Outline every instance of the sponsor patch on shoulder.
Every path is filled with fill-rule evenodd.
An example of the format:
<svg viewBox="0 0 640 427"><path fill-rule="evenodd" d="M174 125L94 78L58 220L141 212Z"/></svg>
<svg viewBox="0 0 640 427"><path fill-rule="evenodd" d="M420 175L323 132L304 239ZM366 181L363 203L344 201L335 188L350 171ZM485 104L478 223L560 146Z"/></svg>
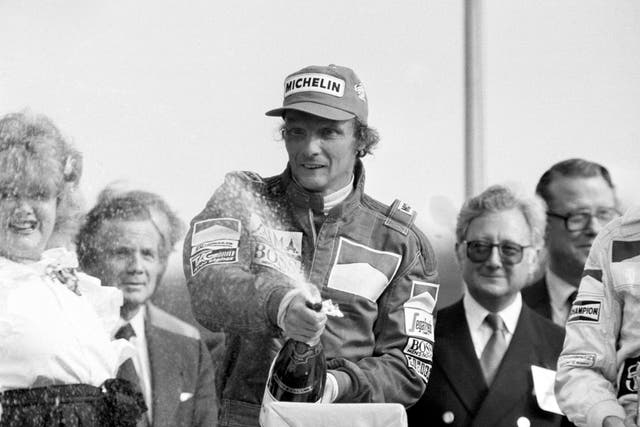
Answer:
<svg viewBox="0 0 640 427"><path fill-rule="evenodd" d="M194 225L191 240L191 255L190 260L191 274L195 275L207 266L215 264L233 263L238 261L238 247L240 236L241 224L239 220L232 218L216 218L196 222Z"/></svg>
<svg viewBox="0 0 640 427"><path fill-rule="evenodd" d="M618 398L627 395L635 395L638 389L638 384L636 376L638 373L638 362L640 361L640 357L632 357L624 360L624 364L620 372L620 377L618 387Z"/></svg>
<svg viewBox="0 0 640 427"><path fill-rule="evenodd" d="M407 343L403 352L407 355L413 356L423 360L432 360L433 352L433 344L427 340L417 338L413 337L409 337Z"/></svg>
<svg viewBox="0 0 640 427"><path fill-rule="evenodd" d="M600 318L601 306L601 301L597 300L576 300L573 304L566 323L588 322L586 323L598 323Z"/></svg>
<svg viewBox="0 0 640 427"><path fill-rule="evenodd" d="M427 383L428 381L431 369L431 363L429 363L424 361L405 354L405 357L407 361L407 366L412 369Z"/></svg>
<svg viewBox="0 0 640 427"><path fill-rule="evenodd" d="M568 354L560 356L558 360L558 365L561 366L588 367L591 367L595 365L596 358L596 354L592 353L577 353L573 354Z"/></svg>

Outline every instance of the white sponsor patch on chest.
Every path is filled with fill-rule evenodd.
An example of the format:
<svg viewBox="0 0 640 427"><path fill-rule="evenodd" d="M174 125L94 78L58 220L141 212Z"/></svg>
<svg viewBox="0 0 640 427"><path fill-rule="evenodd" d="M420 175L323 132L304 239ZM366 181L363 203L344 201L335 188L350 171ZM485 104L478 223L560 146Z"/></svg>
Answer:
<svg viewBox="0 0 640 427"><path fill-rule="evenodd" d="M281 230L269 227L264 224L257 215L253 215L251 219L251 233L253 241L253 263L276 269L282 273L292 277L296 278L301 274L302 244L302 232Z"/></svg>
<svg viewBox="0 0 640 427"><path fill-rule="evenodd" d="M400 255L394 253L377 250L354 242L340 236L335 261L330 273L327 285L330 288L336 289L363 297L373 302L377 300L395 275L402 259Z"/></svg>

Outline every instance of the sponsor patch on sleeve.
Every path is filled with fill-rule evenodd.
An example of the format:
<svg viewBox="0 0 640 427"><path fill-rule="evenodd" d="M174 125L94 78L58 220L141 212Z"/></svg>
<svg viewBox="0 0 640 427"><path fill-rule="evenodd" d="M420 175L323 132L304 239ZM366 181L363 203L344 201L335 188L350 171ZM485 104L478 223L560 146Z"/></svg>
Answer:
<svg viewBox="0 0 640 427"><path fill-rule="evenodd" d="M238 261L238 248L240 237L241 224L239 220L231 218L216 218L195 222L191 238L191 255L190 260L191 274L195 275L207 266L217 264L233 263Z"/></svg>
<svg viewBox="0 0 640 427"><path fill-rule="evenodd" d="M433 344L427 340L417 338L413 337L409 337L406 345L404 350L404 354L414 356L420 359L427 360L432 360L433 352Z"/></svg>
<svg viewBox="0 0 640 427"><path fill-rule="evenodd" d="M638 383L636 377L638 368L637 365L640 360L640 357L634 357L625 359L623 366L620 372L620 377L618 386L618 398L627 395L635 395L638 389Z"/></svg>
<svg viewBox="0 0 640 427"><path fill-rule="evenodd" d="M558 366L567 366L582 367L586 368L594 366L596 361L596 354L592 353L577 353L573 354L566 354L559 357L558 362Z"/></svg>
<svg viewBox="0 0 640 427"><path fill-rule="evenodd" d="M621 262L626 260L630 260L640 258L640 241L615 241L615 239L612 243L612 263Z"/></svg>
<svg viewBox="0 0 640 427"><path fill-rule="evenodd" d="M433 283L418 281L412 281L411 298L403 305L406 307L411 307L425 310L432 314L435 307L438 295L439 285Z"/></svg>
<svg viewBox="0 0 640 427"><path fill-rule="evenodd" d="M406 334L415 337L428 340L433 342L434 338L434 327L432 314L424 310L408 307L404 307L405 323Z"/></svg>
<svg viewBox="0 0 640 427"><path fill-rule="evenodd" d="M573 304L566 323L575 323L579 322L594 323L598 323L600 319L601 305L601 301L597 300L590 300L587 299L583 300L576 300Z"/></svg>
<svg viewBox="0 0 640 427"><path fill-rule="evenodd" d="M427 384L431 369L431 363L429 363L424 361L405 354L406 359L408 367L413 370L422 378L425 383Z"/></svg>

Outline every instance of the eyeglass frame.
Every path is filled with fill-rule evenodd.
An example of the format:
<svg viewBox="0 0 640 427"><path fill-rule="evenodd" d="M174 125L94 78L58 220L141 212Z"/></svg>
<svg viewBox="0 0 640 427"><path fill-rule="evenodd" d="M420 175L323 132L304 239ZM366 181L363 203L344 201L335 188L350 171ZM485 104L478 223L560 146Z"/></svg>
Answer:
<svg viewBox="0 0 640 427"><path fill-rule="evenodd" d="M598 216L598 211L594 212L569 212L565 215L560 214L552 211L547 211L546 214L551 217L562 219L566 230L571 232L582 231L588 228L589 225L594 218L598 220L603 220L607 223L620 216L620 212L614 208L606 208L607 212L613 214L609 219ZM588 217L584 224L583 228L569 228L569 222L570 218L579 216L582 217Z"/></svg>
<svg viewBox="0 0 640 427"><path fill-rule="evenodd" d="M497 243L489 242L482 240L474 240L470 241L464 240L460 243L464 243L466 246L465 254L470 261L476 263L483 263L490 259L494 247L497 247L501 262L508 265L516 265L522 262L524 258L524 251L526 248L533 247L533 245L522 245L512 242L503 242ZM489 246L489 250L486 258L482 260L474 260L469 254L469 246L474 243L482 243L487 246ZM504 256L502 248L505 244L511 245L515 247L519 250L519 257L517 261L513 262Z"/></svg>

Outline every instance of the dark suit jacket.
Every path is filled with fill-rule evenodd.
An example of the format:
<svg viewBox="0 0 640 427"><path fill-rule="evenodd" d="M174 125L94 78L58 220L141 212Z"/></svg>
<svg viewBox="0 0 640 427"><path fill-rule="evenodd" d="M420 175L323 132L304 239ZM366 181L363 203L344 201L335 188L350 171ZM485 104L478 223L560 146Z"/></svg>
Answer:
<svg viewBox="0 0 640 427"><path fill-rule="evenodd" d="M422 426L427 427L443 426L514 427L520 417L527 417L532 427L545 426L561 426L566 418L540 409L533 394L532 364L554 370L563 344L564 330L533 312L524 303L514 334L491 387L487 388L473 345L461 300L451 306L443 309L438 313L435 329L434 364L425 394L408 412L410 427ZM449 417L450 423L443 422L443 417Z"/></svg>
<svg viewBox="0 0 640 427"><path fill-rule="evenodd" d="M552 321L552 313L549 293L545 277L543 274L542 278L531 285L524 288L521 293L524 301L528 306L542 316Z"/></svg>
<svg viewBox="0 0 640 427"><path fill-rule="evenodd" d="M210 355L196 328L184 322L149 303L148 302L145 329L149 354L153 403L153 427L200 426L217 426L218 404L215 394L214 373Z"/></svg>

